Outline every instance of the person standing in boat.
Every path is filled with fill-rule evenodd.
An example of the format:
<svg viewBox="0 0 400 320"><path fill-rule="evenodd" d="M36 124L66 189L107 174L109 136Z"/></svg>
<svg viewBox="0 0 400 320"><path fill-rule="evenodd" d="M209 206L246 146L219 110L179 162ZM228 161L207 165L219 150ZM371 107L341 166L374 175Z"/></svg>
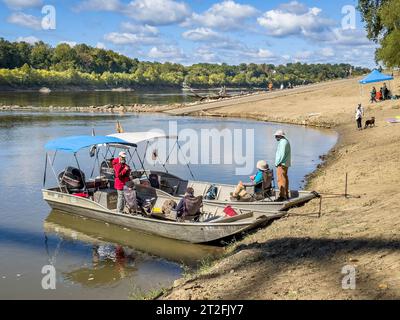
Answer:
<svg viewBox="0 0 400 320"><path fill-rule="evenodd" d="M278 145L276 155L275 165L277 169L277 176L279 191L279 198L275 201L279 202L289 200L289 185L288 170L291 166L291 147L289 142L284 131L283 130L279 130L275 133L275 137L278 142Z"/></svg>
<svg viewBox="0 0 400 320"><path fill-rule="evenodd" d="M112 163L115 175L115 179L114 186L117 191L118 195L117 204L117 212L122 213L125 207L124 188L125 184L130 180L129 176L131 171L130 167L126 163L126 152L119 152L119 157L114 159Z"/></svg>

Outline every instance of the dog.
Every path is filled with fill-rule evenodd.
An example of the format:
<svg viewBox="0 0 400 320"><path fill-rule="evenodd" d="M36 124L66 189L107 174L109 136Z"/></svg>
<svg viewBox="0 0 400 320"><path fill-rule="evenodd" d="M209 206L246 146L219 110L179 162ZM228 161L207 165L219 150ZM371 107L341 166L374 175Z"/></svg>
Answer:
<svg viewBox="0 0 400 320"><path fill-rule="evenodd" d="M375 117L370 118L372 119L366 121L365 125L365 129L369 127L371 127L369 128L375 127Z"/></svg>

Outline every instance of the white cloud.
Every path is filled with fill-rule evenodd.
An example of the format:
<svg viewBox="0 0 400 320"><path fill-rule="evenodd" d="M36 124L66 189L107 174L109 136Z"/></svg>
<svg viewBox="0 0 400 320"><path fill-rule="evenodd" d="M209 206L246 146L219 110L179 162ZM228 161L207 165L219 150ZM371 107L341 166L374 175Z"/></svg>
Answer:
<svg viewBox="0 0 400 320"><path fill-rule="evenodd" d="M339 28L335 28L326 40L336 45L345 46L374 46L373 42L369 41L365 30L356 29L352 29L344 30Z"/></svg>
<svg viewBox="0 0 400 320"><path fill-rule="evenodd" d="M33 45L34 44L40 41L41 40L33 36L28 36L26 37L19 37L15 40L18 42L25 42Z"/></svg>
<svg viewBox="0 0 400 320"><path fill-rule="evenodd" d="M307 60L313 57L315 54L314 52L309 50L304 50L306 51L300 51L296 53L295 52L294 59L296 62L301 61Z"/></svg>
<svg viewBox="0 0 400 320"><path fill-rule="evenodd" d="M242 28L245 21L247 19L254 16L258 13L258 10L253 7L249 5L245 5L239 4L231 0L227 0L220 3L215 4L205 12L201 14L193 13L192 16L182 25L188 27L188 26L197 25L203 26L211 28L216 28L224 30L234 29L238 29Z"/></svg>
<svg viewBox="0 0 400 320"><path fill-rule="evenodd" d="M41 25L41 20L37 17L20 12L17 12L12 14L8 17L7 22L25 27L33 29L40 30L42 26Z"/></svg>
<svg viewBox="0 0 400 320"><path fill-rule="evenodd" d="M195 51L194 56L196 62L200 62L215 63L220 62L220 59L214 51L212 51L208 48L199 48Z"/></svg>
<svg viewBox="0 0 400 320"><path fill-rule="evenodd" d="M289 4L283 7L265 12L262 16L257 19L258 23L266 29L269 36L282 37L293 35L300 35L308 37L311 37L316 34L322 33L328 30L334 23L330 20L321 16L322 10L319 8L313 7L304 12L304 9L299 8L300 4L292 2L292 6Z"/></svg>
<svg viewBox="0 0 400 320"><path fill-rule="evenodd" d="M43 1L41 0L3 0L3 1L9 8L14 9L19 9L33 7L38 7L42 5Z"/></svg>
<svg viewBox="0 0 400 320"><path fill-rule="evenodd" d="M106 45L102 42L97 42L96 47L96 48L101 49L106 49Z"/></svg>
<svg viewBox="0 0 400 320"><path fill-rule="evenodd" d="M160 61L170 61L174 62L181 61L184 59L186 59L186 55L184 53L182 49L176 46L171 45L169 46L152 47L148 54L149 57Z"/></svg>
<svg viewBox="0 0 400 320"><path fill-rule="evenodd" d="M250 54L256 57L261 58L271 58L275 56L272 52L266 49L257 49L259 50L254 53L249 52L251 53Z"/></svg>
<svg viewBox="0 0 400 320"><path fill-rule="evenodd" d="M77 44L77 42L71 41L61 41L57 44L66 44L70 46L71 48L76 46Z"/></svg>
<svg viewBox="0 0 400 320"><path fill-rule="evenodd" d="M216 32L209 28L198 28L190 30L189 30L183 33L182 36L186 39L194 41L207 41L221 39L221 35L217 32Z"/></svg>
<svg viewBox="0 0 400 320"><path fill-rule="evenodd" d="M151 35L155 36L159 34L159 30L156 27L145 24L145 25L134 24L130 22L123 22L121 25L122 29L129 32L137 34L147 35Z"/></svg>
<svg viewBox="0 0 400 320"><path fill-rule="evenodd" d="M333 49L329 47L326 47L321 49L321 55L325 57L334 57L335 55L335 53Z"/></svg>
<svg viewBox="0 0 400 320"><path fill-rule="evenodd" d="M135 20L143 22L152 25L166 25L183 22L191 13L189 6L183 2L179 2L171 0L136 0L129 3L124 9L124 13Z"/></svg>
<svg viewBox="0 0 400 320"><path fill-rule="evenodd" d="M308 9L307 6L297 1L291 1L291 2L283 4L282 4L278 7L283 11L291 13L298 15L307 13Z"/></svg>
<svg viewBox="0 0 400 320"><path fill-rule="evenodd" d="M88 0L84 1L76 7L76 10L81 11L85 10L94 11L118 11L123 9L123 4L121 4L119 0Z"/></svg>
<svg viewBox="0 0 400 320"><path fill-rule="evenodd" d="M126 4L118 0L86 0L74 8L78 11L88 10L91 11L108 11L120 13L130 17L137 21L143 22L150 25L166 25L183 22L191 13L190 7L184 2L180 2L172 0L134 0Z"/></svg>
<svg viewBox="0 0 400 320"><path fill-rule="evenodd" d="M137 44L142 45L142 44L146 45L158 43L159 39L155 37L150 36L146 36L138 34L123 32L124 33L112 32L107 34L104 37L105 40L117 45L124 45Z"/></svg>

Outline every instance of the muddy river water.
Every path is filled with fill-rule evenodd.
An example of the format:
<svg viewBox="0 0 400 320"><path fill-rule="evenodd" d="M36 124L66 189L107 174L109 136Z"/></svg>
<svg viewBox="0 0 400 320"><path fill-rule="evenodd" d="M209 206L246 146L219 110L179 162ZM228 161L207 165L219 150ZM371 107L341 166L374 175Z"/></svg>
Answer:
<svg viewBox="0 0 400 320"><path fill-rule="evenodd" d="M45 153L44 146L47 141L62 136L91 134L93 128L98 136L114 133L117 119L126 131L145 131L153 129L162 129L168 132L172 125L179 131L190 130L191 135L198 133L194 146L198 146L198 157L186 154L192 161L191 169L198 180L232 183L248 179L249 171L236 169L245 165L235 163L235 154L227 155L229 148L225 148L218 154L218 158L231 156L233 160L226 163L217 163L211 159L208 164L201 160L204 149L209 147L209 143L199 138L203 129L215 129L235 138L234 132L250 132L254 138L254 143L243 138L241 151L246 157L249 167L253 168L257 160L264 159L272 165L276 148L273 132L282 127L287 133L292 145L293 163L289 176L292 188L302 188L304 176L314 170L320 161L319 156L326 153L336 143L337 137L333 131L233 119L215 119L184 117L171 117L159 114L133 115L111 115L48 113L5 113L0 113L0 298L75 299L126 299L137 296L147 291L169 285L187 269L198 266L201 262L222 252L222 247L217 246L195 245L160 238L96 221L75 217L59 212L52 212L41 196ZM42 268L46 265L53 265L56 270L56 290L44 290L41 285L43 277ZM181 163L167 165L170 172L189 179L190 174L186 166ZM92 170L93 162L84 149L79 158L86 173ZM59 154L57 160L56 170L60 171L73 160L70 156ZM160 166L150 160L145 163L149 167ZM211 157L216 152L213 148L209 153ZM255 144L247 149L249 143Z"/></svg>

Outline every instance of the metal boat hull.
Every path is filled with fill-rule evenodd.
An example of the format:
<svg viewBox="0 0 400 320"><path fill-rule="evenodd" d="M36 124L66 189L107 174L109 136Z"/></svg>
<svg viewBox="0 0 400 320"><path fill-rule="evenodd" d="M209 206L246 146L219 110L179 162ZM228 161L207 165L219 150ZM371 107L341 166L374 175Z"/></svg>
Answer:
<svg viewBox="0 0 400 320"><path fill-rule="evenodd" d="M255 217L235 222L225 223L212 222L204 223L192 223L157 220L157 219L131 215L119 214L108 209L89 199L82 198L52 190L42 190L44 200L49 204L51 208L68 213L102 221L164 237L194 243L206 243L222 239L255 228L264 224L269 220L280 217L284 214L280 213L265 215L258 215Z"/></svg>

